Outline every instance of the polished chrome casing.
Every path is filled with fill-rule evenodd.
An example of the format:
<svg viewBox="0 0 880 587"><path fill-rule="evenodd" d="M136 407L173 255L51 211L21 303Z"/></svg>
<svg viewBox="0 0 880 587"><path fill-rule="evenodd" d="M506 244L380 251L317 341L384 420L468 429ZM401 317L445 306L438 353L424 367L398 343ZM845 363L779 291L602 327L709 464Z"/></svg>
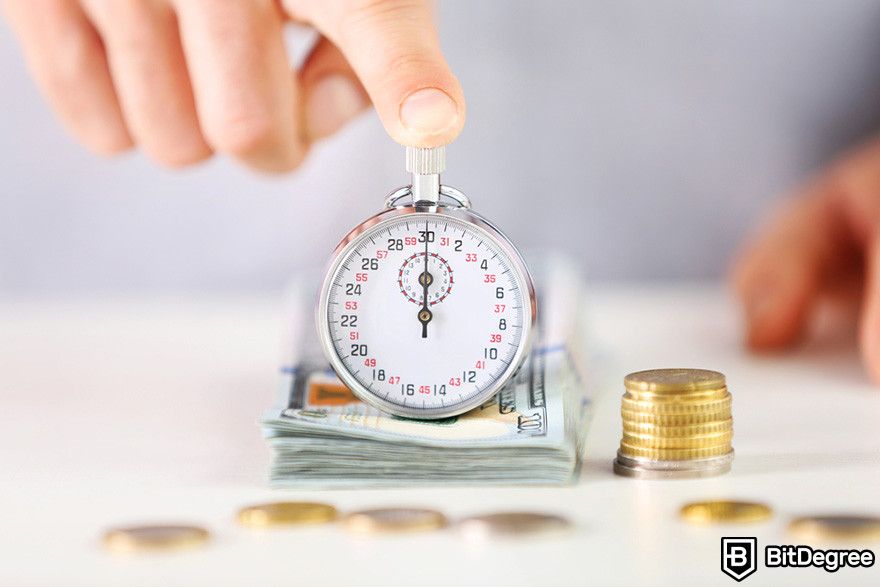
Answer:
<svg viewBox="0 0 880 587"><path fill-rule="evenodd" d="M537 312L537 301L532 278L520 253L507 237L487 219L469 209L469 202L464 194L447 186L440 186L440 193L454 203L432 202L427 205L412 201L411 187L402 188L390 194L386 201L386 209L361 223L347 234L337 246L327 269L317 302L316 323L322 348L334 371L359 399L382 411L400 416L417 419L440 419L456 415L475 408L494 396L515 373L529 352L536 328ZM357 247L363 235L373 229L381 230L383 225L405 215L450 217L466 222L488 239L496 243L509 257L520 282L526 286L527 299L523 300L524 321L521 342L510 364L494 383L466 402L449 408L420 408L400 406L387 401L373 394L350 374L338 355L332 343L328 314L329 291L343 260L350 251ZM396 203L408 197L412 203L403 206Z"/></svg>

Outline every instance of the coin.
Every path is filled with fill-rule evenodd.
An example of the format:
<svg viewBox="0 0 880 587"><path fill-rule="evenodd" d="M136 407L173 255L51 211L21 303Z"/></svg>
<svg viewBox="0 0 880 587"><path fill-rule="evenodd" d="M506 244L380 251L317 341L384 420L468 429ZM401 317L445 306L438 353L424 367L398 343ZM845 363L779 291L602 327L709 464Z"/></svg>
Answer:
<svg viewBox="0 0 880 587"><path fill-rule="evenodd" d="M441 529L449 523L443 514L435 510L415 508L377 508L350 513L343 520L345 528L349 531L357 533L381 533L414 532Z"/></svg>
<svg viewBox="0 0 880 587"><path fill-rule="evenodd" d="M681 398L664 401L635 400L625 394L622 398L622 410L663 414L675 414L679 415L718 412L729 408L731 400L730 394L725 392L724 397L690 401Z"/></svg>
<svg viewBox="0 0 880 587"><path fill-rule="evenodd" d="M732 439L732 431L686 437L679 436L669 437L650 434L635 434L624 431L623 440L626 444L643 448L672 449L693 449L714 447L722 445L729 446Z"/></svg>
<svg viewBox="0 0 880 587"><path fill-rule="evenodd" d="M572 524L568 519L556 515L533 512L500 512L490 514L474 516L461 520L458 526L463 535L469 539L481 540L493 537L518 537L559 534L571 530Z"/></svg>
<svg viewBox="0 0 880 587"><path fill-rule="evenodd" d="M102 540L105 547L113 552L125 552L167 550L177 550L201 545L208 541L210 534L206 529L200 527L183 525L145 525L113 528L105 532Z"/></svg>
<svg viewBox="0 0 880 587"><path fill-rule="evenodd" d="M629 390L655 393L659 394L707 391L715 390L726 386L725 376L719 372L701 369L691 369L685 368L671 369L667 368L641 371L629 374L624 379L624 387Z"/></svg>
<svg viewBox="0 0 880 587"><path fill-rule="evenodd" d="M335 520L338 515L337 509L328 504L308 502L275 502L249 506L242 509L238 512L237 519L240 524L252 527L262 527L288 525L317 524L329 522Z"/></svg>
<svg viewBox="0 0 880 587"><path fill-rule="evenodd" d="M855 515L820 515L796 518L789 524L788 528L791 533L806 541L857 541L880 540L880 517Z"/></svg>
<svg viewBox="0 0 880 587"><path fill-rule="evenodd" d="M700 478L714 476L725 473L730 470L734 454L733 448L729 453L719 456L701 459L679 460L656 460L638 457L630 457L619 451L613 465L614 472L622 476L639 479L671 479Z"/></svg>
<svg viewBox="0 0 880 587"><path fill-rule="evenodd" d="M705 401L725 398L728 392L727 387L722 387L714 390L696 391L686 391L674 392L670 391L662 393L649 392L632 390L626 390L626 396L634 400L643 401L648 401L658 403L679 402L684 401L688 402Z"/></svg>
<svg viewBox="0 0 880 587"><path fill-rule="evenodd" d="M728 405L715 412L704 412L688 414L666 414L628 410L622 409L621 414L624 424L648 424L665 427L670 426L695 425L703 423L730 420L731 416L730 406Z"/></svg>
<svg viewBox="0 0 880 587"><path fill-rule="evenodd" d="M635 457L641 457L656 460L685 460L706 458L724 455L731 451L731 446L727 443L716 446L697 448L648 448L633 445L622 441L620 445L620 451L625 455Z"/></svg>
<svg viewBox="0 0 880 587"><path fill-rule="evenodd" d="M729 471L733 456L732 442L733 430L731 410L732 398L727 388L724 375L718 372L700 369L655 369L628 374L624 379L625 392L621 399L621 411L623 434L614 467L616 474L638 478L675 478L702 477Z"/></svg>
<svg viewBox="0 0 880 587"><path fill-rule="evenodd" d="M683 519L693 524L726 523L746 523L763 521L772 517L772 509L763 503L723 500L709 501L697 502L687 504L681 508L680 513Z"/></svg>
<svg viewBox="0 0 880 587"><path fill-rule="evenodd" d="M690 437L711 434L723 433L732 431L732 418L694 424L664 425L659 425L654 423L623 421L623 429L625 433L637 434L649 434L654 436L673 437Z"/></svg>

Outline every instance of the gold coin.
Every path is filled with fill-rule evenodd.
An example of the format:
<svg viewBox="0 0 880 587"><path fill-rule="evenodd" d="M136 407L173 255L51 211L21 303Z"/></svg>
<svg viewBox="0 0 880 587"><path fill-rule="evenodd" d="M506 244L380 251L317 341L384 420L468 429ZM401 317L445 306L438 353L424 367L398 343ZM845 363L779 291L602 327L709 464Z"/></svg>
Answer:
<svg viewBox="0 0 880 587"><path fill-rule="evenodd" d="M678 369L660 369L648 370L631 373L624 378L624 385L626 389L660 394L665 393L699 392L718 389L726 386L725 376L719 372L701 369L692 369L680 368Z"/></svg>
<svg viewBox="0 0 880 587"><path fill-rule="evenodd" d="M414 508L381 508L354 512L342 518L346 529L351 532L368 534L429 531L445 527L448 523L447 518L441 513L435 510Z"/></svg>
<svg viewBox="0 0 880 587"><path fill-rule="evenodd" d="M724 455L730 452L731 448L730 444L724 444L716 446L696 448L652 448L637 446L621 441L620 446L620 452L624 455L629 457L640 458L662 461L669 461L690 460L707 458Z"/></svg>
<svg viewBox="0 0 880 587"><path fill-rule="evenodd" d="M727 523L748 523L764 521L770 518L773 512L770 507L762 503L720 500L689 503L682 507L680 511L682 518L688 522L696 524Z"/></svg>
<svg viewBox="0 0 880 587"><path fill-rule="evenodd" d="M646 425L667 427L688 426L730 420L731 416L730 406L718 411L703 412L690 414L666 414L647 412L643 412L621 409L621 415L625 425Z"/></svg>
<svg viewBox="0 0 880 587"><path fill-rule="evenodd" d="M113 552L125 552L185 549L204 544L211 536L206 529L194 526L178 525L145 525L114 528L105 532L102 540L105 547Z"/></svg>
<svg viewBox="0 0 880 587"><path fill-rule="evenodd" d="M557 534L571 530L572 524L568 519L555 515L531 512L503 512L469 517L459 522L458 526L461 532L469 539L485 539L498 536L515 537Z"/></svg>
<svg viewBox="0 0 880 587"><path fill-rule="evenodd" d="M716 390L696 392L671 392L659 394L626 390L622 397L635 401L654 404L691 403L705 403L714 400L722 400L730 397L730 391L725 387Z"/></svg>
<svg viewBox="0 0 880 587"><path fill-rule="evenodd" d="M659 402L632 399L624 395L621 401L622 410L663 414L675 414L679 415L717 412L730 408L731 400L730 394L726 393L723 397L704 400L689 401L685 399Z"/></svg>
<svg viewBox="0 0 880 587"><path fill-rule="evenodd" d="M696 391L666 392L662 393L648 392L633 390L626 390L625 397L635 400L659 403L670 402L691 402L725 398L728 394L728 390L725 386L714 390Z"/></svg>
<svg viewBox="0 0 880 587"><path fill-rule="evenodd" d="M678 425L659 425L652 423L623 421L623 432L638 435L645 434L670 438L675 437L691 437L728 432L732 431L732 418L727 419L694 424Z"/></svg>
<svg viewBox="0 0 880 587"><path fill-rule="evenodd" d="M623 442L635 446L646 448L678 449L701 448L706 448L718 446L730 446L732 438L732 431L688 437L668 437L649 434L635 434L624 432L623 437Z"/></svg>
<svg viewBox="0 0 880 587"><path fill-rule="evenodd" d="M852 515L820 515L793 519L788 527L790 532L805 541L869 541L880 540L880 517Z"/></svg>
<svg viewBox="0 0 880 587"><path fill-rule="evenodd" d="M237 519L240 524L252 527L262 527L288 525L316 524L329 522L335 520L338 515L337 509L328 504L307 502L276 502L256 505L243 508L238 512Z"/></svg>

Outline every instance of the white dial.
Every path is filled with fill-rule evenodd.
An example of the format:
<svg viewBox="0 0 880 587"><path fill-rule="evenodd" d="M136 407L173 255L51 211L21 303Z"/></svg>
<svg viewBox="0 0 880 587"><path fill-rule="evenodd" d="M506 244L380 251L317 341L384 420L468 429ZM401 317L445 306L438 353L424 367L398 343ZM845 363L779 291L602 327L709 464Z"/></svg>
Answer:
<svg viewBox="0 0 880 587"><path fill-rule="evenodd" d="M466 411L489 399L515 371L527 350L534 316L534 296L531 282L520 256L504 237L474 213L422 212L396 209L361 225L341 244L322 289L317 322L326 350L337 373L360 398L390 413L421 418L438 418Z"/></svg>

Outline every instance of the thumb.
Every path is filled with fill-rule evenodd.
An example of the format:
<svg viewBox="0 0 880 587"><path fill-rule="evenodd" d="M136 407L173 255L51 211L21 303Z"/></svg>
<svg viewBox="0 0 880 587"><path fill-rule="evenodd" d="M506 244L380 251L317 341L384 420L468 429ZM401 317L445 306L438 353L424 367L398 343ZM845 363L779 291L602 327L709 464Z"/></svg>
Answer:
<svg viewBox="0 0 880 587"><path fill-rule="evenodd" d="M441 52L433 15L432 3L427 0L368 0L306 1L286 0L283 5L293 14L310 22L339 48L360 80L374 105L387 132L395 141L408 146L433 147L450 143L457 137L463 126L465 115L464 100L460 84L450 70Z"/></svg>

